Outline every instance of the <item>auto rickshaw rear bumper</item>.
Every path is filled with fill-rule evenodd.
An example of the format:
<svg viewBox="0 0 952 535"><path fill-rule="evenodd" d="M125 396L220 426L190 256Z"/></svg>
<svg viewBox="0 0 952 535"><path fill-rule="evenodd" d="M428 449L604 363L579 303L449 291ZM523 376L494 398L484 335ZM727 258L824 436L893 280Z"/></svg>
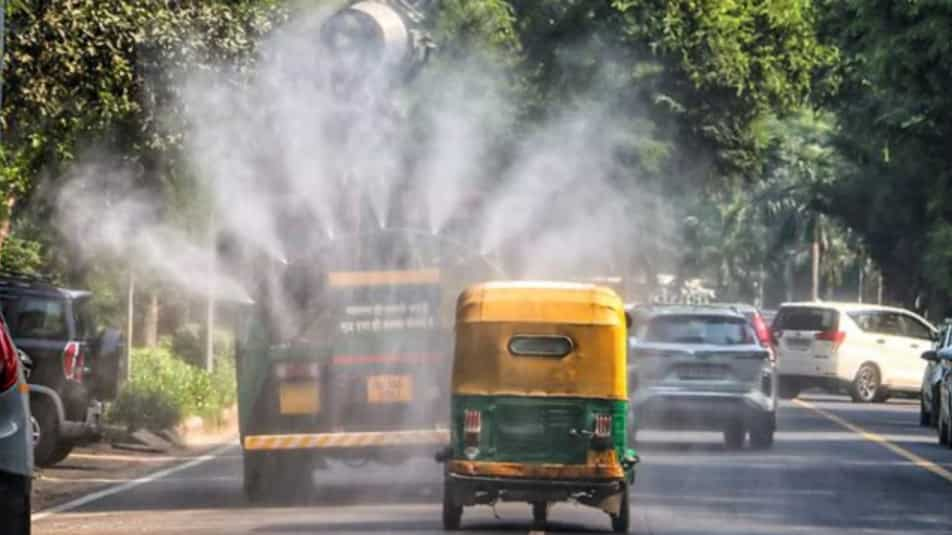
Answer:
<svg viewBox="0 0 952 535"><path fill-rule="evenodd" d="M625 479L533 479L508 477L470 476L452 473L448 473L445 482L447 495L454 503L465 506L491 504L497 501L532 502L561 502L573 500L583 504L601 508L610 513L617 512L621 494L627 490L628 484Z"/></svg>

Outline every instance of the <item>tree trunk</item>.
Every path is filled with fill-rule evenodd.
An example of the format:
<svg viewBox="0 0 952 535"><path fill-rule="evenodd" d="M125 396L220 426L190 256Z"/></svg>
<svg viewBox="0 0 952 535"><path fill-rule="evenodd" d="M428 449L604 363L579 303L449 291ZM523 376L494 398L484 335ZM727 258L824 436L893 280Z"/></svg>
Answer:
<svg viewBox="0 0 952 535"><path fill-rule="evenodd" d="M158 338L159 316L160 308L158 294L157 292L150 292L143 327L143 342L146 347L154 347L158 345Z"/></svg>
<svg viewBox="0 0 952 535"><path fill-rule="evenodd" d="M794 288L793 259L792 255L788 255L784 263L784 275L785 297L785 302L790 302L794 300Z"/></svg>

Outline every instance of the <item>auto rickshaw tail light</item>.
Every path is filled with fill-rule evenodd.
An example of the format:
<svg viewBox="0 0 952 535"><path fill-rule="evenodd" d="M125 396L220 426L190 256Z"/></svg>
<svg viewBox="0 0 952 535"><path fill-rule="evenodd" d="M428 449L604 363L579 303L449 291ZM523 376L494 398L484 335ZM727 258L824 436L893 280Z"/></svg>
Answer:
<svg viewBox="0 0 952 535"><path fill-rule="evenodd" d="M479 438L481 431L481 411L468 409L464 411L464 424L463 428L464 436L464 442L469 446L477 445L479 442Z"/></svg>
<svg viewBox="0 0 952 535"><path fill-rule="evenodd" d="M605 414L597 414L595 417L595 427L594 438L605 439L611 437L612 423L612 419L611 415Z"/></svg>

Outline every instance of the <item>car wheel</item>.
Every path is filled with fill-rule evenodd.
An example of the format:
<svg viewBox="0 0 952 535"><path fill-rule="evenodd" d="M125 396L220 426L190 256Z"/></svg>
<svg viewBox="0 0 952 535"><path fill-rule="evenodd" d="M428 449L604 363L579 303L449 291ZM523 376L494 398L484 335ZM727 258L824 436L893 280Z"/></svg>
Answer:
<svg viewBox="0 0 952 535"><path fill-rule="evenodd" d="M444 530L451 531L456 531L460 529L463 510L463 506L455 503L450 480L444 479L444 488L442 510L442 521Z"/></svg>
<svg viewBox="0 0 952 535"><path fill-rule="evenodd" d="M547 523L548 507L549 507L547 502L532 502L533 530L544 530Z"/></svg>
<svg viewBox="0 0 952 535"><path fill-rule="evenodd" d="M31 530L31 479L27 477L8 474L0 474L0 516L3 520L4 532L13 535L29 535Z"/></svg>
<svg viewBox="0 0 952 535"><path fill-rule="evenodd" d="M49 460L49 465L54 465L66 459L75 447L75 444L67 442L61 441L54 450Z"/></svg>
<svg viewBox="0 0 952 535"><path fill-rule="evenodd" d="M50 466L63 459L57 457L58 449L62 447L60 439L58 413L53 402L45 397L38 397L31 400L31 412L36 421L39 436L34 445L34 461L37 466L44 467Z"/></svg>
<svg viewBox="0 0 952 535"><path fill-rule="evenodd" d="M612 528L615 533L628 533L630 530L630 512L629 493L627 485L623 485L619 514L611 516Z"/></svg>
<svg viewBox="0 0 952 535"><path fill-rule="evenodd" d="M755 449L762 450L771 448L774 442L774 437L776 425L776 417L775 413L769 413L771 414L760 417L750 430L750 439L751 447Z"/></svg>
<svg viewBox="0 0 952 535"><path fill-rule="evenodd" d="M924 399L920 398L920 420L919 424L923 427L929 427L932 422L932 418L930 413L926 412Z"/></svg>
<svg viewBox="0 0 952 535"><path fill-rule="evenodd" d="M949 445L948 440L947 428L947 424L944 419L940 418L938 425L938 438L940 446L945 446Z"/></svg>
<svg viewBox="0 0 952 535"><path fill-rule="evenodd" d="M949 422L947 418L944 427L944 445L948 447L952 448L952 422Z"/></svg>
<svg viewBox="0 0 952 535"><path fill-rule="evenodd" d="M729 423L724 431L724 439L726 448L730 450L742 449L746 436L746 430L742 421L736 420Z"/></svg>
<svg viewBox="0 0 952 535"><path fill-rule="evenodd" d="M934 428L937 427L940 414L940 393L936 392L933 397L933 401L931 410L929 414L930 418L930 427Z"/></svg>
<svg viewBox="0 0 952 535"><path fill-rule="evenodd" d="M796 398L800 392L800 386L798 381L791 379L781 379L779 381L778 396L782 399L788 400Z"/></svg>
<svg viewBox="0 0 952 535"><path fill-rule="evenodd" d="M878 369L875 365L867 363L861 366L855 377L850 390L851 397L854 402L869 403L880 401L881 391L882 390L880 374Z"/></svg>

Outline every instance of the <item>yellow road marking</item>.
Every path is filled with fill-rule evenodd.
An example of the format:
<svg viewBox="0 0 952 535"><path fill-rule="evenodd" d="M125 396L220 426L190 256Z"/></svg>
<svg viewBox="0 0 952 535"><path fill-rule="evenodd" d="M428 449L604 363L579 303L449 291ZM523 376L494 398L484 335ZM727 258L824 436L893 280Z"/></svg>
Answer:
<svg viewBox="0 0 952 535"><path fill-rule="evenodd" d="M952 472L890 441L881 435L870 432L844 419L805 401L796 399L792 402L798 406L812 411L837 424L859 435L866 440L880 445L912 463L916 466L934 474L952 483Z"/></svg>

